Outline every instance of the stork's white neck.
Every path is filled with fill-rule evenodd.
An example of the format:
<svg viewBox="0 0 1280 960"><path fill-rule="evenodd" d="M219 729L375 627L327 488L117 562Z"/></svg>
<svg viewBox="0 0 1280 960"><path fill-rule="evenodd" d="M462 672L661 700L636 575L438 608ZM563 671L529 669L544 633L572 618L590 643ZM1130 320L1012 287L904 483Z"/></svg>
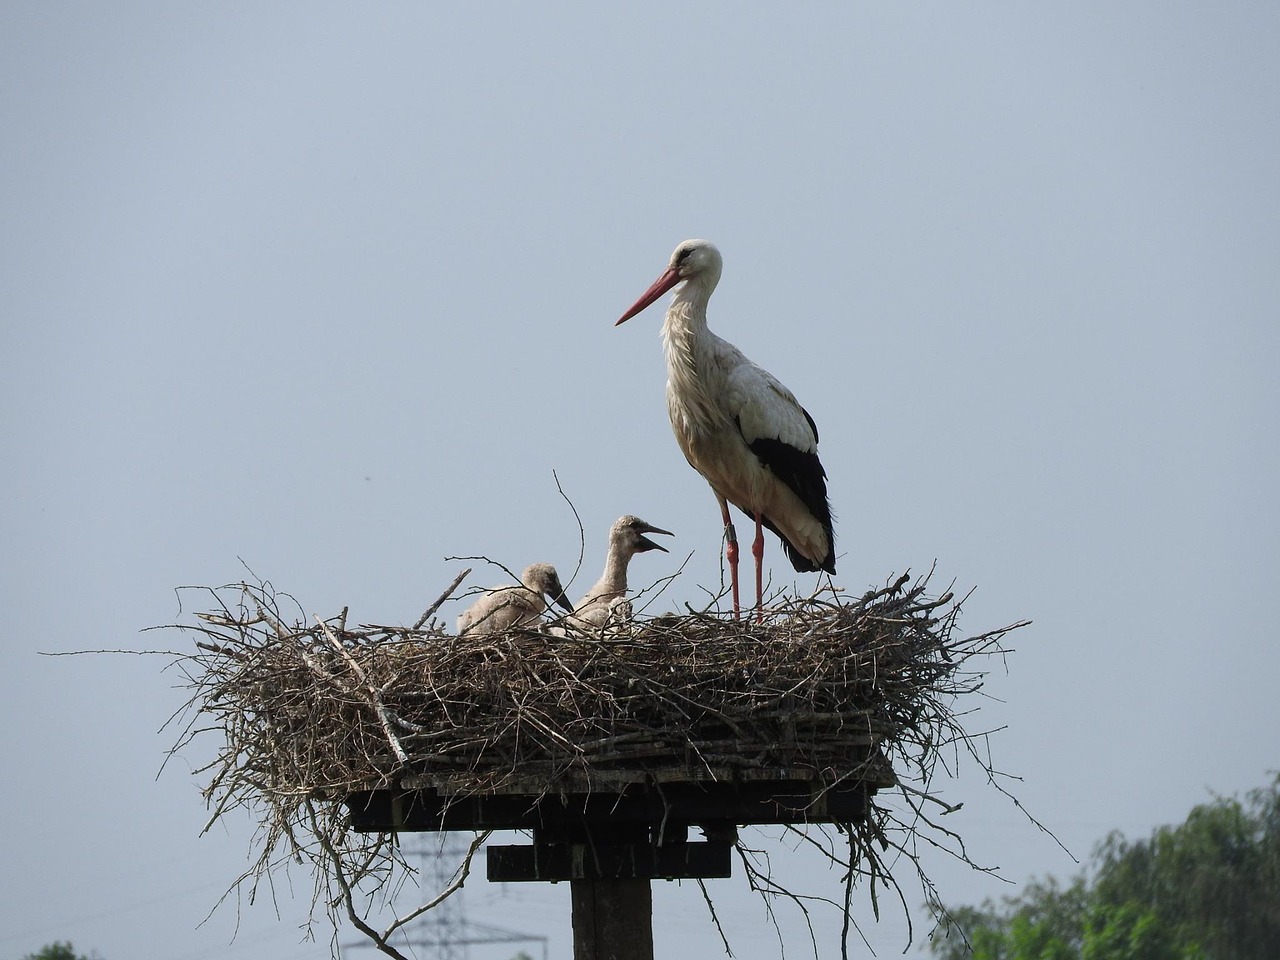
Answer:
<svg viewBox="0 0 1280 960"><path fill-rule="evenodd" d="M632 553L621 544L611 542L608 552L604 571L601 578L591 592L591 596L596 597L607 595L625 595L627 588L627 571Z"/></svg>
<svg viewBox="0 0 1280 960"><path fill-rule="evenodd" d="M719 281L719 270L709 270L687 278L675 291L668 313L678 309L687 314L691 320L705 324L708 302Z"/></svg>
<svg viewBox="0 0 1280 960"><path fill-rule="evenodd" d="M668 369L668 411L677 437L690 438L721 427L725 415L714 400L721 385L709 382L723 373L713 357L719 339L708 330L706 319L707 304L718 276L691 278L678 289L668 310L661 330Z"/></svg>

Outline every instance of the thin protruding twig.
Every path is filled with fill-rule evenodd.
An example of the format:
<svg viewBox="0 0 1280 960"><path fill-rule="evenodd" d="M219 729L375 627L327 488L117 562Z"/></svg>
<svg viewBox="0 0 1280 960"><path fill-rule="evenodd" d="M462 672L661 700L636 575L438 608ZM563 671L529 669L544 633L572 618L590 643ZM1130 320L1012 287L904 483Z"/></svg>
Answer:
<svg viewBox="0 0 1280 960"><path fill-rule="evenodd" d="M552 474L558 492L569 507L577 524L580 544L578 557L572 574L567 582L566 586L574 582L580 572L585 555L585 529L580 516L572 500L564 491L557 473L553 468Z"/></svg>
<svg viewBox="0 0 1280 960"><path fill-rule="evenodd" d="M729 941L717 915L713 901L707 889L703 880L699 878L697 883L714 925L720 937L727 956L734 957Z"/></svg>
<svg viewBox="0 0 1280 960"><path fill-rule="evenodd" d="M476 835L469 846L451 882L434 898L393 921L383 932L381 940L386 941L394 932L434 908L463 887L469 875L475 854L491 835L492 831L483 831Z"/></svg>
<svg viewBox="0 0 1280 960"><path fill-rule="evenodd" d="M471 568L464 568L455 578L452 582L428 608L414 624L413 629L418 631L432 617L439 608L453 593L461 583L471 572Z"/></svg>

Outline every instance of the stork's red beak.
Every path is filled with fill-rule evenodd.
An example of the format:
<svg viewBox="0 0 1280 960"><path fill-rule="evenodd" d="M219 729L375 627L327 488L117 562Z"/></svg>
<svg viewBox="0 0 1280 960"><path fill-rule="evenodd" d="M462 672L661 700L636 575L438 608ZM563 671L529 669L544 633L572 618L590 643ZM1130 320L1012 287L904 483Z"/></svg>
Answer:
<svg viewBox="0 0 1280 960"><path fill-rule="evenodd" d="M614 324L616 326L635 316L653 303L660 297L684 279L680 275L677 267L673 266L663 273L623 316Z"/></svg>

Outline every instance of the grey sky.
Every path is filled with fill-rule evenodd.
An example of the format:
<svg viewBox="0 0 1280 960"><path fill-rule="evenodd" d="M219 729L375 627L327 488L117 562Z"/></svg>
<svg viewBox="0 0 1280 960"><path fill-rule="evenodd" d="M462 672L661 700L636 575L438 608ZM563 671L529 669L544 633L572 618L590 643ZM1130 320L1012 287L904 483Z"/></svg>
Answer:
<svg viewBox="0 0 1280 960"><path fill-rule="evenodd" d="M180 765L153 779L170 739L155 731L183 699L156 658L38 658L36 651L180 645L180 638L138 631L179 617L173 586L233 582L247 564L317 613L410 623L459 569L446 555L486 554L515 567L546 559L571 576L580 539L552 470L586 523L586 556L571 596L598 576L609 522L629 511L676 533L672 554L638 557L632 584L650 583L694 557L663 603L697 602L718 580L718 512L706 484L684 464L666 424L658 306L617 330L612 325L687 236L715 240L726 258L710 324L790 385L818 422L837 520L840 584L857 592L907 568L976 589L961 626L972 633L1031 617L971 725L993 729L996 766L1024 778L1015 794L1080 857L1112 827L1140 836L1210 797L1258 786L1277 765L1279 659L1272 616L1280 556L1277 366L1280 362L1280 13L1272 3L786 5L763 11L726 3L563 6L15 3L0 5L0 319L3 341L3 598L9 635L0 654L4 841L0 958L66 938L111 960L323 957L324 945L295 945L311 888L302 874L268 903L227 910L196 926L243 865L250 824L204 836L198 785ZM973 856L1015 881L1074 865L967 765L946 789ZM552 936L556 956L569 951L568 888L474 883L466 889L471 917ZM661 884L656 899L659 954L700 958L720 949L696 888ZM742 960L777 956L778 943L740 877L711 886ZM935 858L927 862L946 895L962 903L1014 890ZM859 914L881 956L902 950L905 925L892 905L879 925ZM837 956L835 911L816 911L823 958ZM812 893L836 893L836 875L810 876L799 854L791 868ZM807 949L798 915L781 907L789 952ZM776 581L796 580L772 539L766 550Z"/></svg>

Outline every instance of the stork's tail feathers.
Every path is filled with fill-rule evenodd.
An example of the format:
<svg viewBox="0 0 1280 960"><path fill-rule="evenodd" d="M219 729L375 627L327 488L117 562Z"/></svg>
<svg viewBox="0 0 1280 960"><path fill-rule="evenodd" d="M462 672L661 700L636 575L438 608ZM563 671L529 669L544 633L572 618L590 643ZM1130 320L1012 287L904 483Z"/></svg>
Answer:
<svg viewBox="0 0 1280 960"><path fill-rule="evenodd" d="M816 561L805 554L779 531L776 525L766 517L762 518L762 525L779 537L788 558L797 572L805 573L823 571L832 574L836 574L835 561L833 521L828 507L821 518L828 546L826 555Z"/></svg>

